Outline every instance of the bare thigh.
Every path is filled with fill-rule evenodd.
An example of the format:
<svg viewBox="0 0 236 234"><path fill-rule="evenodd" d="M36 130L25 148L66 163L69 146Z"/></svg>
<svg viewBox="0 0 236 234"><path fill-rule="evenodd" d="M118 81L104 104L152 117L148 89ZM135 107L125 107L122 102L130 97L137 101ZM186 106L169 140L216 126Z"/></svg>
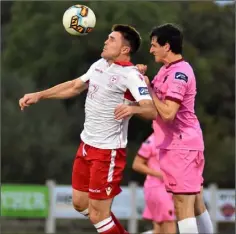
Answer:
<svg viewBox="0 0 236 234"><path fill-rule="evenodd" d="M205 212L206 208L203 196L203 187L201 187L201 191L200 193L196 195L196 199L195 201L194 208L195 216L199 216L200 215L204 212Z"/></svg>
<svg viewBox="0 0 236 234"><path fill-rule="evenodd" d="M178 221L188 218L195 217L194 208L196 197L196 195L175 194L173 195L175 208L176 216Z"/></svg>

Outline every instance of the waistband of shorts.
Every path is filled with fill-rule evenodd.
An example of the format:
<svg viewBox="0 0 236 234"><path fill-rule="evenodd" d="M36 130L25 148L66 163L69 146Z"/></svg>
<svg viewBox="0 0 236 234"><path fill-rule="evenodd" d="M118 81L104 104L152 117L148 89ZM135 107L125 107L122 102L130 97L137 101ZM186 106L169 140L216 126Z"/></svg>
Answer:
<svg viewBox="0 0 236 234"><path fill-rule="evenodd" d="M125 146L124 148L99 148L86 143L81 139L81 144L82 144L91 148L99 150L126 150Z"/></svg>

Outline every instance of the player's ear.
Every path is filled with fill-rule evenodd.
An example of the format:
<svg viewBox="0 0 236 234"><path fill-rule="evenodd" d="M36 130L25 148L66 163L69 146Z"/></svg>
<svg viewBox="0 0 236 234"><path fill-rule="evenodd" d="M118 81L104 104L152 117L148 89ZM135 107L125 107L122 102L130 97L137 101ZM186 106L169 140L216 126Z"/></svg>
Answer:
<svg viewBox="0 0 236 234"><path fill-rule="evenodd" d="M121 51L123 55L124 54L129 54L131 49L129 46L123 46Z"/></svg>
<svg viewBox="0 0 236 234"><path fill-rule="evenodd" d="M169 52L167 51L170 51L170 45L171 44L167 43L164 45L165 51Z"/></svg>

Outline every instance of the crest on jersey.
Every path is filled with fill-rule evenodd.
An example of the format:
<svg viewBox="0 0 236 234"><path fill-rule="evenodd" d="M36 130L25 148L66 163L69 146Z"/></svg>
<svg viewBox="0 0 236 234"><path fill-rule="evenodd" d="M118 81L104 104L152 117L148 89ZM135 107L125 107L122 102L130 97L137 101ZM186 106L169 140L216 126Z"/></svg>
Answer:
<svg viewBox="0 0 236 234"><path fill-rule="evenodd" d="M109 82L108 86L111 87L115 84L117 84L119 80L119 76L115 75L114 75L109 78Z"/></svg>

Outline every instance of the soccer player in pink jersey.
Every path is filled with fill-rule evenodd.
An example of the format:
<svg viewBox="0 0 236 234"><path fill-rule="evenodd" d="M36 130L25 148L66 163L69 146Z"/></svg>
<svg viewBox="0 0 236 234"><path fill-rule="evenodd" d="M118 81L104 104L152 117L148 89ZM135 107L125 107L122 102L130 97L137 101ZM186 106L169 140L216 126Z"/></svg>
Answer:
<svg viewBox="0 0 236 234"><path fill-rule="evenodd" d="M185 61L182 55L182 46L183 36L181 31L175 26L171 24L165 24L153 29L150 36L151 42L150 52L154 57L156 62L164 64L152 81L153 89L149 88L158 113L157 119L153 122L154 131L156 135L156 144L159 149L160 159L160 165L162 170L167 191L172 192L174 196L175 209L180 233L213 233L213 228L211 220L203 200L203 189L202 185L203 181L204 157L204 142L200 125L194 109L196 93L196 81L193 69L189 63ZM143 65L139 65L139 69L144 73L147 67ZM149 83L147 78L146 82Z"/></svg>
<svg viewBox="0 0 236 234"><path fill-rule="evenodd" d="M144 188L145 208L143 214L143 218L154 221L153 222L154 229L153 230L155 234L162 234L166 233L175 234L176 230L175 216L173 199L172 194L166 192L165 186L162 178L162 174L160 169L159 162L158 148L156 147L155 140L155 136L153 132L148 138L141 146L134 160L133 165L133 170L137 171L146 175L146 179L144 184Z"/></svg>
<svg viewBox="0 0 236 234"><path fill-rule="evenodd" d="M141 41L139 33L132 27L125 25L115 25L104 44L103 50L101 54L102 58L93 64L85 74L78 78L58 85L43 91L24 95L24 97L20 99L19 104L22 110L26 107L39 101L45 99L63 99L72 97L78 95L83 91L88 89L85 107L85 119L84 128L81 134L81 143L78 149L74 162L72 176L73 198L73 204L75 209L84 215L88 216L98 233L109 234L120 234L127 233L111 211L112 199L121 192L120 184L126 163L126 153L128 121L132 115L136 114L151 119L156 119L156 111L152 99L149 94L147 86L143 77L136 67L131 62L131 56L136 53L139 48Z"/></svg>

